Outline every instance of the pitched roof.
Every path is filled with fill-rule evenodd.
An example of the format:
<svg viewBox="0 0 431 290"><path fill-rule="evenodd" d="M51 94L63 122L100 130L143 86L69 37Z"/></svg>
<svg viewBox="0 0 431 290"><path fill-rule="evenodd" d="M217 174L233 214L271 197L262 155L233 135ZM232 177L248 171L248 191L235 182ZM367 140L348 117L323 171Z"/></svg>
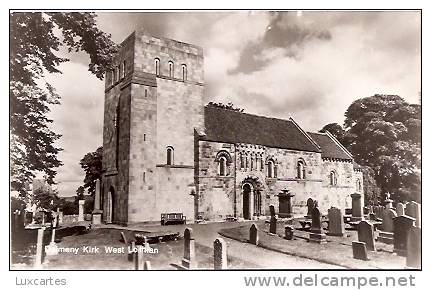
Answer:
<svg viewBox="0 0 431 290"><path fill-rule="evenodd" d="M243 113L231 110L214 107L206 106L204 111L205 133L207 135L201 137L202 140L214 141L232 143L241 143L261 145L271 147L316 152L320 152L319 148L309 136L292 120L277 119Z"/></svg>
<svg viewBox="0 0 431 290"><path fill-rule="evenodd" d="M318 143L321 148L322 152L322 158L327 158L346 159L353 160L352 156L348 152L334 137L326 133L316 133L308 132L309 135Z"/></svg>

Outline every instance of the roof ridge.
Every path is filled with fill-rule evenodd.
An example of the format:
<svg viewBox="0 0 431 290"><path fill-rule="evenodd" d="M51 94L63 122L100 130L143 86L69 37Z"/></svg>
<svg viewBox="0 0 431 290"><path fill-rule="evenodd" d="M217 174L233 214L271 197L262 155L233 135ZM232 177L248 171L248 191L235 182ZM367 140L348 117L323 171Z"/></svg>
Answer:
<svg viewBox="0 0 431 290"><path fill-rule="evenodd" d="M243 114L255 117L263 118L273 120L277 120L289 122L294 123L290 120L291 118L290 116L289 119L279 118L277 118L260 115L244 112L237 111L230 109L220 108L222 107L211 106L205 105L206 108L215 109L231 112L239 114Z"/></svg>

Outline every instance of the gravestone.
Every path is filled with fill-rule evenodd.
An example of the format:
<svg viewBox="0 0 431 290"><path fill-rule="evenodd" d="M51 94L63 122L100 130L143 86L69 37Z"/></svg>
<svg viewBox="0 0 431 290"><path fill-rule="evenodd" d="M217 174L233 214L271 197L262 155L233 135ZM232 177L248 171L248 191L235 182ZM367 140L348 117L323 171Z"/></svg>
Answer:
<svg viewBox="0 0 431 290"><path fill-rule="evenodd" d="M396 212L392 209L385 209L383 213L382 223L381 227L383 231L388 232L393 232L393 219L398 216L397 215Z"/></svg>
<svg viewBox="0 0 431 290"><path fill-rule="evenodd" d="M259 241L258 232L257 226L254 224L252 224L250 228L249 238L249 242L254 245L258 245Z"/></svg>
<svg viewBox="0 0 431 290"><path fill-rule="evenodd" d="M196 268L197 264L196 265L195 248L195 241L193 236L193 232L191 228L186 228L184 231L184 256L182 260L182 266L187 269L192 269Z"/></svg>
<svg viewBox="0 0 431 290"><path fill-rule="evenodd" d="M152 270L150 261L145 261L144 266L144 270Z"/></svg>
<svg viewBox="0 0 431 290"><path fill-rule="evenodd" d="M376 251L375 243L374 238L374 230L373 225L369 222L365 220L363 220L359 222L358 227L358 240L365 243L368 250L372 251Z"/></svg>
<svg viewBox="0 0 431 290"><path fill-rule="evenodd" d="M296 195L287 189L282 189L280 193L278 194L279 200L279 212L278 216L281 217L285 217L289 218L293 217L292 200L292 198Z"/></svg>
<svg viewBox="0 0 431 290"><path fill-rule="evenodd" d="M287 225L286 227L285 225L285 239L290 240L294 239L293 238L294 228L291 226Z"/></svg>
<svg viewBox="0 0 431 290"><path fill-rule="evenodd" d="M420 269L421 267L421 228L414 226L409 230L407 240L407 251L406 266L407 268L411 268Z"/></svg>
<svg viewBox="0 0 431 290"><path fill-rule="evenodd" d="M63 215L64 215L62 211L60 211L58 215L58 220L59 226L63 224Z"/></svg>
<svg viewBox="0 0 431 290"><path fill-rule="evenodd" d="M79 206L78 217L78 221L84 221L84 208L85 200L79 200Z"/></svg>
<svg viewBox="0 0 431 290"><path fill-rule="evenodd" d="M45 251L47 256L51 256L59 254L58 253L58 247L55 242L55 236L56 230L57 229L53 228L52 229L51 241L50 244L45 247Z"/></svg>
<svg viewBox="0 0 431 290"><path fill-rule="evenodd" d="M270 216L272 216L270 217L275 216L275 206L271 204L269 207L270 211Z"/></svg>
<svg viewBox="0 0 431 290"><path fill-rule="evenodd" d="M413 201L406 203L405 214L405 215L415 218L415 226L420 227L421 227L421 205L418 203L414 201Z"/></svg>
<svg viewBox="0 0 431 290"><path fill-rule="evenodd" d="M409 216L405 215L394 218L394 252L398 254L399 255L404 256L406 255L407 247L407 237L410 230L414 225L415 219Z"/></svg>
<svg viewBox="0 0 431 290"><path fill-rule="evenodd" d="M44 250L43 242L45 227L42 227L38 229L37 234L37 238L36 253L34 266L37 270L38 269L41 267L43 256L43 248Z"/></svg>
<svg viewBox="0 0 431 290"><path fill-rule="evenodd" d="M307 201L306 206L307 204L307 213L306 218L311 218L312 214L312 210L313 210L315 203L314 205L314 200L312 198L308 198Z"/></svg>
<svg viewBox="0 0 431 290"><path fill-rule="evenodd" d="M344 218L342 212L339 208L333 207L331 207L328 211L329 226L328 227L328 235L337 236L344 236L345 231Z"/></svg>
<svg viewBox="0 0 431 290"><path fill-rule="evenodd" d="M322 227L320 210L316 207L312 209L312 222L309 236L309 240L310 242L321 243L326 243L326 236L323 231Z"/></svg>
<svg viewBox="0 0 431 290"><path fill-rule="evenodd" d="M275 216L271 216L270 221L270 227L269 232L270 234L274 234L274 235L276 234L277 226L277 218Z"/></svg>
<svg viewBox="0 0 431 290"><path fill-rule="evenodd" d="M225 241L221 238L217 238L214 242L214 269L216 270L220 270L227 269L227 246Z"/></svg>
<svg viewBox="0 0 431 290"><path fill-rule="evenodd" d="M98 225L101 224L103 211L100 208L101 190L100 185L100 181L98 178L96 181L95 191L94 202L94 208L92 212L92 224Z"/></svg>
<svg viewBox="0 0 431 290"><path fill-rule="evenodd" d="M368 260L367 253L366 244L365 242L353 241L352 242L353 258L356 259L367 261Z"/></svg>
<svg viewBox="0 0 431 290"><path fill-rule="evenodd" d="M129 249L128 256L128 261L133 261L134 258L136 258L135 252L136 246L136 242L134 241L132 241Z"/></svg>
<svg viewBox="0 0 431 290"><path fill-rule="evenodd" d="M356 221L360 221L364 219L363 209L363 205L362 196L360 193L353 193L352 195L351 193L352 203L352 214L351 221L355 222Z"/></svg>
<svg viewBox="0 0 431 290"><path fill-rule="evenodd" d="M402 203L397 203L396 208L397 217L398 216L406 215L405 214L405 205Z"/></svg>
<svg viewBox="0 0 431 290"><path fill-rule="evenodd" d="M136 248L135 259L135 270L144 270L144 262L145 264L144 257L144 247L140 245L139 244Z"/></svg>

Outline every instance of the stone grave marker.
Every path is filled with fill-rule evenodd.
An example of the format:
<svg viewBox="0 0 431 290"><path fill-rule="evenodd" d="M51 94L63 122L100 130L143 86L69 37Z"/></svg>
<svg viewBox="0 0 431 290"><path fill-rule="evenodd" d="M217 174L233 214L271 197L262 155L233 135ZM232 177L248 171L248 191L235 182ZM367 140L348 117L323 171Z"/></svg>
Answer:
<svg viewBox="0 0 431 290"><path fill-rule="evenodd" d="M415 226L420 227L421 227L421 205L418 203L414 201L413 201L406 203L405 214L405 215L415 218Z"/></svg>
<svg viewBox="0 0 431 290"><path fill-rule="evenodd" d="M356 259L367 261L368 259L367 253L366 244L365 242L353 241L352 242L353 258Z"/></svg>
<svg viewBox="0 0 431 290"><path fill-rule="evenodd" d="M331 207L328 211L329 226L328 227L328 235L337 236L344 236L345 232L344 218L342 212L339 208L333 207Z"/></svg>
<svg viewBox="0 0 431 290"><path fill-rule="evenodd" d="M227 246L225 241L221 238L217 238L214 242L214 269L216 270L220 270L227 269Z"/></svg>
<svg viewBox="0 0 431 290"><path fill-rule="evenodd" d="M307 213L306 217L309 218L311 218L312 214L312 208L313 210L315 203L314 205L314 200L312 198L308 198L307 201L306 206L307 204Z"/></svg>
<svg viewBox="0 0 431 290"><path fill-rule="evenodd" d="M372 251L376 251L375 243L374 238L374 230L373 225L369 222L365 220L363 220L359 222L358 227L358 240L365 243L368 250Z"/></svg>
<svg viewBox="0 0 431 290"><path fill-rule="evenodd" d="M271 204L269 207L270 211L270 216L272 216L270 217L275 216L275 206Z"/></svg>
<svg viewBox="0 0 431 290"><path fill-rule="evenodd" d="M85 200L79 200L79 206L78 217L78 221L84 221L84 208Z"/></svg>
<svg viewBox="0 0 431 290"><path fill-rule="evenodd" d="M286 226L285 227L285 239L290 240L294 239L293 238L294 228L292 226L288 225Z"/></svg>
<svg viewBox="0 0 431 290"><path fill-rule="evenodd" d="M275 216L271 216L270 219L270 227L269 232L270 234L274 234L275 236L277 229L277 218Z"/></svg>
<svg viewBox="0 0 431 290"><path fill-rule="evenodd" d="M55 237L56 229L54 228L50 229L52 230L51 240L50 244L45 247L45 249L46 255L50 256L57 255L58 253L58 247L55 242Z"/></svg>
<svg viewBox="0 0 431 290"><path fill-rule="evenodd" d="M256 225L254 224L252 224L250 228L249 238L249 242L254 245L258 245L259 241L258 233L258 229Z"/></svg>
<svg viewBox="0 0 431 290"><path fill-rule="evenodd" d="M381 227L383 231L388 232L393 232L393 219L398 216L397 215L396 212L392 209L385 209L383 212L382 224Z"/></svg>
<svg viewBox="0 0 431 290"><path fill-rule="evenodd" d="M405 205L402 203L397 203L396 206L396 210L397 216L400 216L405 215Z"/></svg>
<svg viewBox="0 0 431 290"><path fill-rule="evenodd" d="M195 269L197 265L196 263L195 248L195 241L193 236L193 232L191 228L186 228L184 231L184 256L182 260L182 266L187 269Z"/></svg>
<svg viewBox="0 0 431 290"><path fill-rule="evenodd" d="M326 236L324 232L323 231L321 220L321 215L320 211L316 206L312 211L312 222L309 236L309 240L310 242L321 243L326 243Z"/></svg>
<svg viewBox="0 0 431 290"><path fill-rule="evenodd" d="M152 270L150 261L145 261L144 266L144 270Z"/></svg>
<svg viewBox="0 0 431 290"><path fill-rule="evenodd" d="M363 209L363 205L362 196L360 193L353 193L352 195L351 193L352 203L352 214L351 221L355 222L356 221L360 221L364 219Z"/></svg>
<svg viewBox="0 0 431 290"><path fill-rule="evenodd" d="M408 233L407 242L407 250L406 267L409 268L420 269L421 267L421 228L414 226L412 227L411 227Z"/></svg>
<svg viewBox="0 0 431 290"><path fill-rule="evenodd" d="M36 253L34 267L38 270L41 266L43 258L43 253L44 247L43 242L45 227L42 227L38 229L37 234L37 238Z"/></svg>
<svg viewBox="0 0 431 290"><path fill-rule="evenodd" d="M398 254L399 255L404 256L406 255L407 247L407 237L410 230L414 225L415 219L409 216L405 215L394 218L394 252Z"/></svg>

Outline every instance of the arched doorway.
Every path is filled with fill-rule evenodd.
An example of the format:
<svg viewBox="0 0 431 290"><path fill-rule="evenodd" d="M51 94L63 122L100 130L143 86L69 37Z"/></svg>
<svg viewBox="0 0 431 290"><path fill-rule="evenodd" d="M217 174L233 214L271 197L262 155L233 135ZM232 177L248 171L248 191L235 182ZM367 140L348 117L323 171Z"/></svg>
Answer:
<svg viewBox="0 0 431 290"><path fill-rule="evenodd" d="M113 222L114 214L114 206L115 190L113 186L111 186L107 195L107 209L106 207L107 212L106 219L106 223L111 223Z"/></svg>
<svg viewBox="0 0 431 290"><path fill-rule="evenodd" d="M251 184L247 183L245 183L242 188L243 192L243 216L244 219L251 219L251 202L252 188Z"/></svg>

